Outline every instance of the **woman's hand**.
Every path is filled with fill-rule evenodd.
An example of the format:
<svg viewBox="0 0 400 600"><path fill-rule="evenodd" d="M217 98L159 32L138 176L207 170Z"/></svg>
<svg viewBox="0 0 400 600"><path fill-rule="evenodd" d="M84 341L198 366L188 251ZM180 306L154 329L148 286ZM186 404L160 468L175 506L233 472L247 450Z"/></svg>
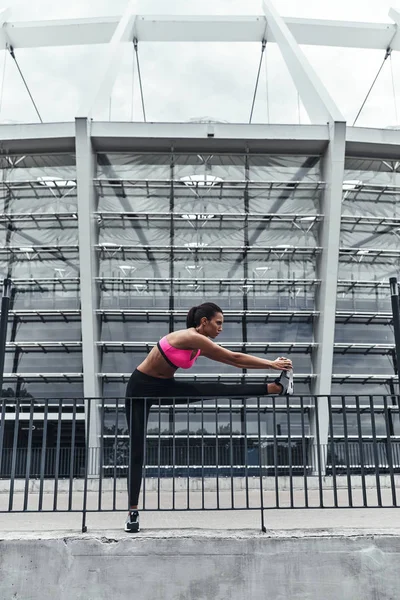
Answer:
<svg viewBox="0 0 400 600"><path fill-rule="evenodd" d="M271 368L280 371L285 370L285 371L293 368L291 360L284 357L279 357L274 361L272 361L271 366Z"/></svg>

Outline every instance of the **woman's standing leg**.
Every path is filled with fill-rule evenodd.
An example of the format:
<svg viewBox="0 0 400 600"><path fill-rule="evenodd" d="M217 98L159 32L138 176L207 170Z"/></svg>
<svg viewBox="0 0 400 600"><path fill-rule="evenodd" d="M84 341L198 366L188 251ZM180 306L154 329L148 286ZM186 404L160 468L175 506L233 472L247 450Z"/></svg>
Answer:
<svg viewBox="0 0 400 600"><path fill-rule="evenodd" d="M130 439L129 444L129 456L128 485L129 505L130 509L136 510L137 508L141 485L142 477L142 470L144 455L144 444L147 428L147 424L151 407L151 401L148 399L126 397L125 403L127 420Z"/></svg>

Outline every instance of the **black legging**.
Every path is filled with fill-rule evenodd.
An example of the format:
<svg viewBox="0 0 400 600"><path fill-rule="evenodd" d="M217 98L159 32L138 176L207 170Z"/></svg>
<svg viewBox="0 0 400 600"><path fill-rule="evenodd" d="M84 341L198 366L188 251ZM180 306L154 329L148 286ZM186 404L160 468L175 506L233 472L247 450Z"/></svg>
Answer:
<svg viewBox="0 0 400 600"><path fill-rule="evenodd" d="M172 405L175 397L175 404L186 404L200 401L201 397L215 398L232 396L246 398L262 396L268 394L266 383L260 384L226 384L214 382L202 383L177 381L173 378L169 379L154 378L136 370L132 374L127 385L125 402L127 423L130 435L130 448L128 482L129 506L137 506L140 492L142 476L142 469L144 454L144 441L147 429L148 418L152 404Z"/></svg>

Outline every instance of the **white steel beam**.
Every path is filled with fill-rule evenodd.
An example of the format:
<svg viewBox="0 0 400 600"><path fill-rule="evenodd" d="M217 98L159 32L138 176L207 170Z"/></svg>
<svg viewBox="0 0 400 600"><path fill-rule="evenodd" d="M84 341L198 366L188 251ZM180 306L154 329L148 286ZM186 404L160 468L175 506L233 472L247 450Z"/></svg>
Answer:
<svg viewBox="0 0 400 600"><path fill-rule="evenodd" d="M346 127L342 122L331 125L331 140L323 159L322 170L322 177L326 185L322 198L320 210L324 217L320 227L319 243L323 250L319 258L317 268L317 275L321 283L316 299L317 303L316 309L320 315L316 323L314 338L318 345L318 349L314 356L314 372L317 376L313 393L318 394L330 394L331 384L336 305L339 258L341 217L344 172Z"/></svg>
<svg viewBox="0 0 400 600"><path fill-rule="evenodd" d="M266 16L268 25L267 32L267 41L271 33L277 42L282 55L302 101L312 123L322 123L345 122L344 118L306 58L298 44L282 18L278 14L270 0L263 0L263 9Z"/></svg>
<svg viewBox="0 0 400 600"><path fill-rule="evenodd" d="M343 185L344 173L346 128L345 123L333 123L330 127L330 143L323 158L322 167L322 178L326 184L321 201L320 212L324 214L324 218L320 226L319 243L322 248L322 252L318 259L317 268L317 276L321 282L316 297L316 309L319 313L319 318L315 321L314 334L314 339L317 345L312 355L313 361L313 370L316 376L312 384L312 393L323 397L316 399L318 403L318 419L317 421L315 409L310 413L310 430L313 437L312 451L314 459L312 465L317 466L317 429L318 431L322 461L326 461L326 451L328 440L329 421L328 396L331 392L333 365L335 326L340 239ZM325 462L321 467L325 469Z"/></svg>
<svg viewBox="0 0 400 600"><path fill-rule="evenodd" d="M133 42L134 34L134 28L136 17L137 0L130 0L125 12L120 21L115 31L109 44L106 48L104 58L101 62L101 74L97 81L97 74L93 74L94 80L92 90L83 104L78 111L77 118L81 118L90 117L98 101L102 98L108 98L112 92L121 62L121 51L123 42Z"/></svg>
<svg viewBox="0 0 400 600"><path fill-rule="evenodd" d="M99 338L99 327L96 311L98 307L98 294L95 281L98 271L98 261L95 246L97 242L97 233L95 217L96 205L96 194L93 181L96 173L95 158L90 136L90 122L86 119L76 119L76 161L78 212L79 256L80 276L81 312L82 352L84 387L84 395L85 399L97 398L101 396L98 374L100 370L100 357L97 345ZM89 448L96 448L100 447L100 436L101 426L97 400L92 400L90 418ZM89 399L86 401L85 410L87 415Z"/></svg>
<svg viewBox="0 0 400 600"><path fill-rule="evenodd" d="M135 34L140 42L260 42L263 38L265 30L265 16L157 16L138 15L135 24ZM120 21L120 15L111 17L21 22L5 22L0 31L0 48L4 48L7 41L15 48L32 48L102 44L106 44L110 42ZM283 20L298 44L322 46L386 50L390 43L393 50L400 50L400 38L395 36L397 28L395 23L371 23L321 20L285 17ZM274 35L270 32L268 43L276 42ZM390 11L390 17L395 20L396 11Z"/></svg>

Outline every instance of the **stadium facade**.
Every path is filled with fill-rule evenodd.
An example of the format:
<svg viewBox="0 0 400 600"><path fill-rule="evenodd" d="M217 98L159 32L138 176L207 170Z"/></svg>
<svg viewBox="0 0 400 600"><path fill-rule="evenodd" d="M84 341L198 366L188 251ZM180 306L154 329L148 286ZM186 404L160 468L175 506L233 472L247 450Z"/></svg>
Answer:
<svg viewBox="0 0 400 600"><path fill-rule="evenodd" d="M127 12L119 23L83 23L89 43L98 43L108 26L111 32L109 63L103 80L74 123L0 126L1 154L1 270L12 279L11 311L8 331L3 396L35 399L39 407L45 399L106 398L106 427L114 421L115 399L123 396L130 373L164 333L184 327L187 309L206 300L215 301L226 313L222 346L272 359L285 354L294 360L296 394L397 394L397 378L394 371L394 347L388 278L398 274L400 251L400 217L398 200L400 191L400 131L349 127L298 49L294 35L312 37L319 27L332 46L341 26L327 38L327 24L284 22L267 2L262 22L244 18L239 35L236 20L225 19L217 32L206 28L200 17L189 22L198 40L206 30L209 41L261 37L267 22L271 40L279 44L313 125L251 125L204 122L172 124L98 122L91 120L91 101L113 85L112 69L118 45L137 37L148 41L151 31L162 38L183 35L185 18L177 19L170 32ZM263 371L242 371L201 358L189 373L178 373L178 377L208 381L260 381L266 377ZM375 38L360 29L353 45L372 44L383 48L387 42L377 25ZM284 444L288 416L282 410L275 424ZM376 415L376 435L386 437L387 430L383 412ZM94 441L101 425L97 410L91 414ZM321 444L328 441L328 424L322 412ZM305 433L310 440L314 435L311 410ZM299 414L292 413L292 428L300 434ZM372 434L367 419L362 429L366 439ZM338 408L337 435L341 436L341 416ZM390 434L395 438L399 434L397 421ZM64 23L64 31L72 34L72 23ZM34 44L34 26L26 42ZM265 434L271 433L272 423L265 423ZM348 434L357 436L357 422ZM35 418L40 432L40 410ZM9 436L14 428L10 414ZM126 433L121 413L121 433Z"/></svg>

